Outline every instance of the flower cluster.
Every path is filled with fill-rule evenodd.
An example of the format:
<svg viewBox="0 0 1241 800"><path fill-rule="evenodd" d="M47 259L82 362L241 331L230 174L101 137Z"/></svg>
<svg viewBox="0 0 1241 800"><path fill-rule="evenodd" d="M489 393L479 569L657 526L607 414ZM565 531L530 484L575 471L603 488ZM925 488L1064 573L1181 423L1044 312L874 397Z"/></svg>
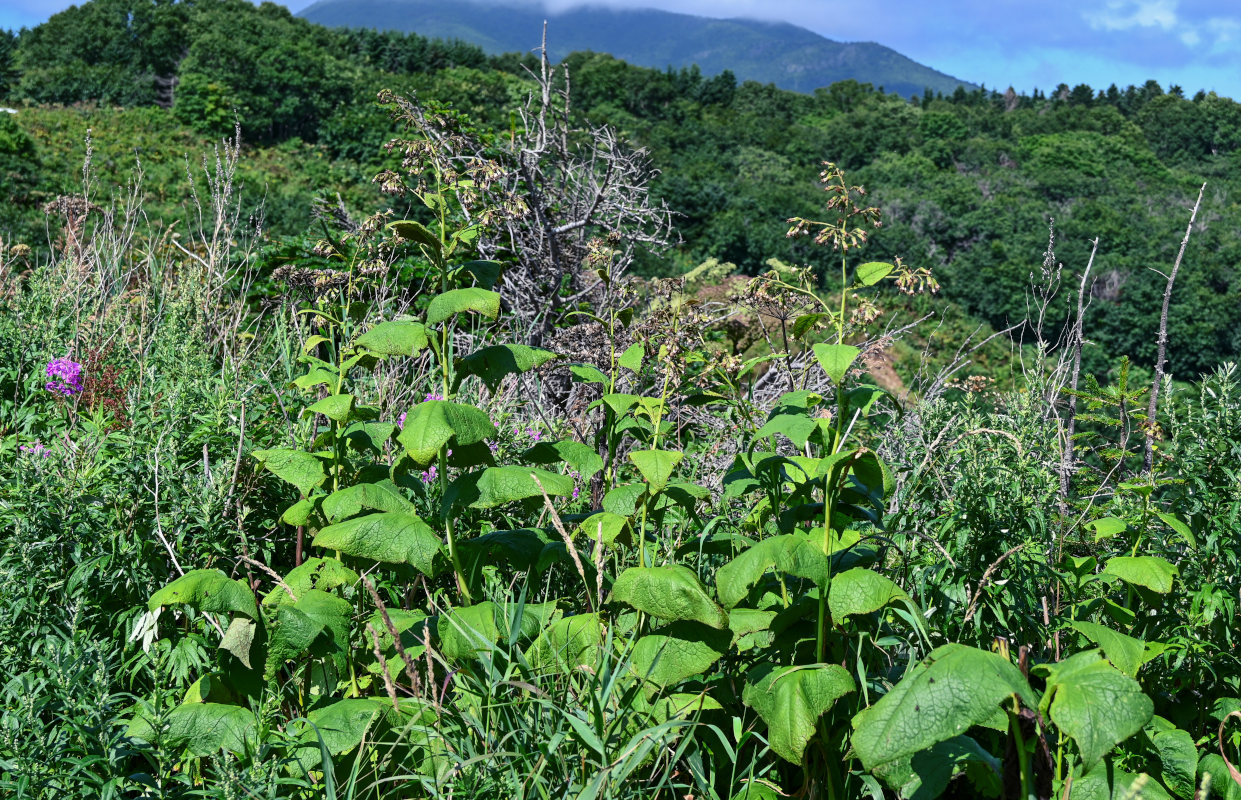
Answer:
<svg viewBox="0 0 1241 800"><path fill-rule="evenodd" d="M83 391L82 379L82 365L67 358L56 358L46 366L46 376L51 379L45 385L45 390L67 397L77 395Z"/></svg>
<svg viewBox="0 0 1241 800"><path fill-rule="evenodd" d="M49 458L52 451L41 443L36 441L33 445L19 445L19 452L23 454L30 455L39 458Z"/></svg>

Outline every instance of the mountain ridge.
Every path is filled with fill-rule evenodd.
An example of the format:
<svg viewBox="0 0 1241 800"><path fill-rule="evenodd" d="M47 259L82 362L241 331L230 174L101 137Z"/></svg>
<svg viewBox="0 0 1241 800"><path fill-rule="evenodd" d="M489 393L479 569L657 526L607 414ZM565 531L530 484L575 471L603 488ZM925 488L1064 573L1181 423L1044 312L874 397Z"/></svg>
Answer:
<svg viewBox="0 0 1241 800"><path fill-rule="evenodd" d="M905 96L922 93L926 88L947 94L961 86L970 91L977 86L928 67L876 42L839 42L790 23L741 19L719 19L648 9L623 10L584 5L556 12L494 0L467 0L446 4L437 0L320 0L298 13L304 19L328 26L377 28L413 32L432 38L459 39L479 46L489 53L528 52L538 44L544 19L548 22L550 56L557 61L574 51L604 52L636 65L661 69L697 66L708 77L730 69L739 81L753 80L804 93L850 78Z"/></svg>

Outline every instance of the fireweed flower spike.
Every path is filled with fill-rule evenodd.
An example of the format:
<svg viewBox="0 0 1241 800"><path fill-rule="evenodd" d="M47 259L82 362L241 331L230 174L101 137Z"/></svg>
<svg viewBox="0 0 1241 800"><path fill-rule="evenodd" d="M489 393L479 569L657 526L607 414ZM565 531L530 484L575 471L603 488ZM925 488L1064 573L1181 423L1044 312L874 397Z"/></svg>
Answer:
<svg viewBox="0 0 1241 800"><path fill-rule="evenodd" d="M81 381L82 365L67 358L57 358L47 364L46 371L47 377L51 379L45 385L46 390L66 397L70 397L82 392L83 388Z"/></svg>

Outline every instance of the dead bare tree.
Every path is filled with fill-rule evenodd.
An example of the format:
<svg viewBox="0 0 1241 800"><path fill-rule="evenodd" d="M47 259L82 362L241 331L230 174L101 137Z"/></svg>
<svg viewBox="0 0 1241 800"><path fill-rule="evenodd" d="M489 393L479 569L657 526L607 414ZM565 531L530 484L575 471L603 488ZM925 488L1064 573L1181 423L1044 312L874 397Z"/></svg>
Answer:
<svg viewBox="0 0 1241 800"><path fill-rule="evenodd" d="M1171 294L1201 203L1206 184L1201 187L1171 272L1167 276L1158 331L1157 354L1145 425L1146 433L1143 456L1143 472L1148 473L1152 470L1154 441L1156 437L1156 417L1158 396L1165 372L1167 341L1167 327Z"/></svg>
<svg viewBox="0 0 1241 800"><path fill-rule="evenodd" d="M547 57L545 29L536 86L520 115L522 124L509 141L501 144L504 175L491 189L511 204L519 199L528 213L505 218L501 227L482 231L478 247L483 257L502 257L513 262L503 277L502 294L530 340L538 343L581 300L588 297L597 305L614 301L613 291L642 249L659 254L674 240L670 209L650 197L649 186L656 173L645 150L629 148L609 126L576 126L571 118L570 77L567 67L553 70Z"/></svg>

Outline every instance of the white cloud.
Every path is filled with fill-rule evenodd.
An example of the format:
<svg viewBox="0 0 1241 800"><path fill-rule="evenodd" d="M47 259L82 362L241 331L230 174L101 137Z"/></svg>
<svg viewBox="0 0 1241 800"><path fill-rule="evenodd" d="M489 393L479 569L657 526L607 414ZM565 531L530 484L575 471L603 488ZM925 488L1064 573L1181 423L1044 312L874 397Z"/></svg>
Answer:
<svg viewBox="0 0 1241 800"><path fill-rule="evenodd" d="M1169 32L1178 26L1177 0L1109 0L1104 8L1097 11L1086 12L1084 16L1087 22L1096 30L1117 31L1129 30L1136 27L1147 28L1157 27Z"/></svg>

